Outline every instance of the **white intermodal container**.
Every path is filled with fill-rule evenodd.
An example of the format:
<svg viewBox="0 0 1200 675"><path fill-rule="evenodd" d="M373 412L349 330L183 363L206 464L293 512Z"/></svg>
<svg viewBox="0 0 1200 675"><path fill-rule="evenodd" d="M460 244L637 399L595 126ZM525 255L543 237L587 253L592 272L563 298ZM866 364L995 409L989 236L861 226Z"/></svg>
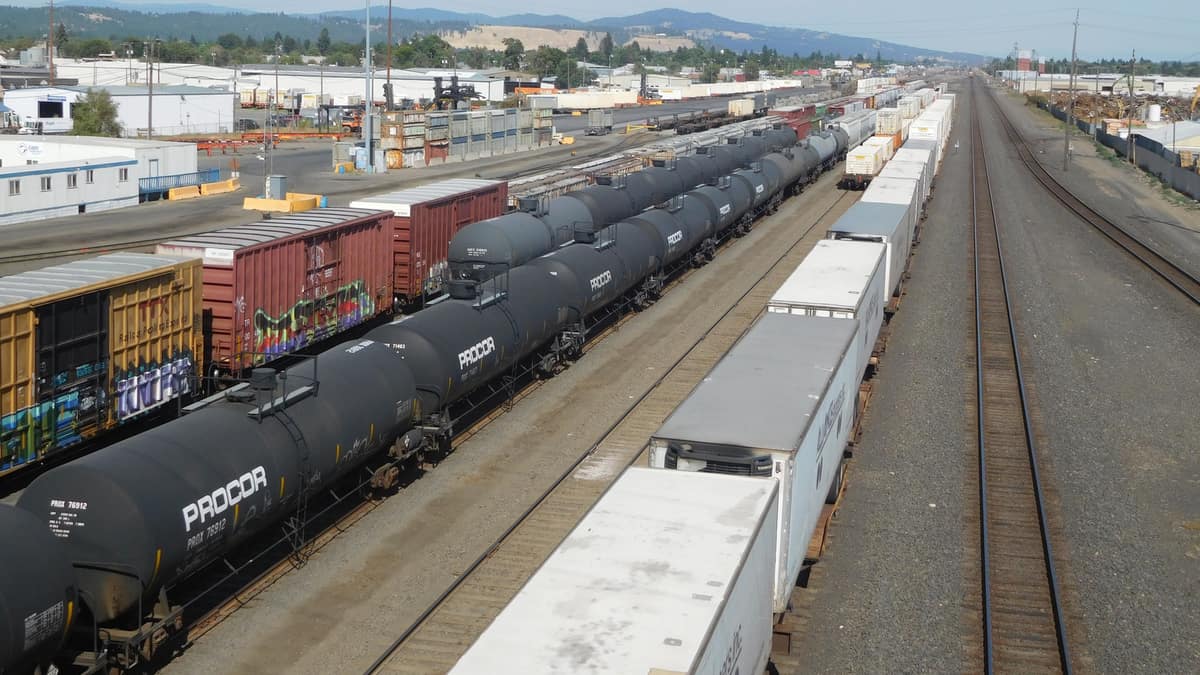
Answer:
<svg viewBox="0 0 1200 675"><path fill-rule="evenodd" d="M766 669L772 645L772 603L780 500L777 482L747 477L634 468L625 471L460 659L450 673L461 675L568 673L705 673L761 673Z"/></svg>
<svg viewBox="0 0 1200 675"><path fill-rule="evenodd" d="M920 114L922 106L921 98L914 96L904 96L899 99L897 103L897 107L900 111L903 118L908 119L912 119L916 117Z"/></svg>
<svg viewBox="0 0 1200 675"><path fill-rule="evenodd" d="M865 143L848 151L844 165L844 174L852 176L876 176L883 167L883 148Z"/></svg>
<svg viewBox="0 0 1200 675"><path fill-rule="evenodd" d="M932 184L936 166L935 155L932 149L906 144L895 153L892 163L916 163L922 165L923 186L922 199L927 201L932 191Z"/></svg>
<svg viewBox="0 0 1200 675"><path fill-rule="evenodd" d="M864 145L869 145L879 147L881 159L883 163L890 161L895 149L894 136L881 136L877 135L864 141Z"/></svg>
<svg viewBox="0 0 1200 675"><path fill-rule="evenodd" d="M858 371L861 375L866 369L883 321L883 312L889 296L886 290L886 245L878 242L827 240L820 240L767 303L767 312L796 315L854 319L858 322Z"/></svg>
<svg viewBox="0 0 1200 675"><path fill-rule="evenodd" d="M764 313L651 436L649 462L652 467L695 472L744 475L779 484L781 512L775 569L774 612L785 612L802 568L823 508L840 475L849 434L854 425L859 383L856 333L858 324L855 320Z"/></svg>
<svg viewBox="0 0 1200 675"><path fill-rule="evenodd" d="M746 99L736 99L728 101L728 115L736 117L742 117L754 114L754 99Z"/></svg>
<svg viewBox="0 0 1200 675"><path fill-rule="evenodd" d="M928 177L925 162L902 161L894 157L881 170L879 176L883 178L898 178L916 181L917 186L916 197L916 209L918 224L923 207L928 195Z"/></svg>
<svg viewBox="0 0 1200 675"><path fill-rule="evenodd" d="M890 135L898 133L901 131L904 118L899 108L893 107L877 108L876 127L876 134Z"/></svg>
<svg viewBox="0 0 1200 675"><path fill-rule="evenodd" d="M905 206L909 209L905 222L910 243L914 240L916 229L920 215L920 206L919 187L916 180L901 178L886 178L876 177L864 192L861 201L868 203L885 203Z"/></svg>
<svg viewBox="0 0 1200 675"><path fill-rule="evenodd" d="M899 295L901 278L907 263L911 242L907 225L910 209L904 205L860 201L849 208L831 227L827 234L829 239L874 242L884 244L887 248L887 261L885 265L886 295L890 297Z"/></svg>
<svg viewBox="0 0 1200 675"><path fill-rule="evenodd" d="M942 140L941 117L934 112L927 111L913 120L909 130L909 140L929 140L940 144Z"/></svg>

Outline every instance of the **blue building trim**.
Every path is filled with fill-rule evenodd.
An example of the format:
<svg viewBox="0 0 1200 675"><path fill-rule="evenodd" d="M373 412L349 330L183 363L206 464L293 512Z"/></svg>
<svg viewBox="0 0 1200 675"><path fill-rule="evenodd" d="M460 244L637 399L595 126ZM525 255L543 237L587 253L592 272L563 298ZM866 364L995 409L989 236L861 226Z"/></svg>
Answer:
<svg viewBox="0 0 1200 675"><path fill-rule="evenodd" d="M94 164L86 164L61 167L55 167L39 169L34 168L38 165L33 165L28 169L19 171L15 170L9 173L4 169L0 169L0 180L20 178L30 176L38 176L59 173L74 173L82 171L118 167L135 166L138 160L131 159L114 162L110 162Z"/></svg>

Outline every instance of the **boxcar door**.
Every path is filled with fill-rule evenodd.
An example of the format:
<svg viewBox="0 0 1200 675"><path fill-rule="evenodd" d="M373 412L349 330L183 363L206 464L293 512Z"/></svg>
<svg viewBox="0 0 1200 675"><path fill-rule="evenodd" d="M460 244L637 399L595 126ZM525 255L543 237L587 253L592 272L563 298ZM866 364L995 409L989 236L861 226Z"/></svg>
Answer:
<svg viewBox="0 0 1200 675"><path fill-rule="evenodd" d="M37 358L35 435L39 456L74 444L95 434L107 419L108 393L107 378L109 295L106 290L67 299L37 308ZM135 385L124 392L116 392L118 407L136 405L137 389Z"/></svg>

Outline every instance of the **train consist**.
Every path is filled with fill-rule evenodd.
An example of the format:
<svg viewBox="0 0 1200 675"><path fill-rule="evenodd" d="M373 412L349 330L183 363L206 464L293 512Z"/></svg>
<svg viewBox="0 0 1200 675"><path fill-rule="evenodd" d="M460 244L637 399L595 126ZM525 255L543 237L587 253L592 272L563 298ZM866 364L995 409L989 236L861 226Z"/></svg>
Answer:
<svg viewBox="0 0 1200 675"><path fill-rule="evenodd" d="M521 672L567 672L589 669L606 672L765 672L778 625L811 558L809 546L826 504L835 502L840 492L846 451L861 414L860 390L888 307L897 296L919 220L903 216L922 212L949 133L955 95L944 93L929 105L923 125L937 130L937 138L906 143L915 177L892 179L890 190L907 194L886 223L889 233L865 228L847 211L772 297L765 311L648 440L650 469L628 468L451 670L460 675L494 672L495 664L518 664ZM888 252L904 247L889 271ZM738 564L720 565L710 558L715 555ZM671 475L655 482L652 470ZM751 485L757 481L770 487L755 492ZM900 201L884 194L882 204ZM597 626L621 626L616 630L597 630Z"/></svg>
<svg viewBox="0 0 1200 675"><path fill-rule="evenodd" d="M474 234L504 223L555 222L559 231L595 231L761 159L764 154L796 143L791 130L770 129L768 118L739 144L703 149L713 154L679 158L680 167L653 167L552 200L541 214L516 213L496 219L508 206L508 184L501 180L453 179L369 197L344 208L327 208L273 217L160 243L156 257L117 254L0 279L0 344L11 350L4 358L16 368L0 368L0 475L15 474L87 443L96 444L120 425L145 419L149 411L168 413L223 384L242 379L252 370L297 352L320 349L355 327L420 305L447 292L447 252L454 234L471 223ZM557 237L529 254L532 258L573 238ZM739 139L752 125L736 125L719 140Z"/></svg>
<svg viewBox="0 0 1200 675"><path fill-rule="evenodd" d="M55 536L51 547L30 539L25 549L45 562L41 569L0 579L0 653L8 660L0 665L70 663L77 654L95 660L97 640L109 666L130 667L178 617L165 593L175 584L289 513L302 519L309 496L353 472L369 471L376 486L389 487L402 461L447 448L459 418L456 406L496 389L499 381L517 371L546 374L573 357L613 310L651 302L671 272L707 259L720 241L746 229L754 215L764 213L838 161L848 145L845 134L836 129L798 143L789 128L709 151L707 158L645 170L645 198L664 202L645 211L615 210L599 194L619 203L632 184L602 186L560 207L576 236L557 248L552 240L497 276L452 279L451 297L285 369L253 368L248 381L192 407L183 417L44 473L24 491L16 507L47 526ZM71 582L64 585L57 572L65 558L72 566ZM11 542L21 536L0 528L0 536ZM513 217L537 221L533 214L521 213Z"/></svg>

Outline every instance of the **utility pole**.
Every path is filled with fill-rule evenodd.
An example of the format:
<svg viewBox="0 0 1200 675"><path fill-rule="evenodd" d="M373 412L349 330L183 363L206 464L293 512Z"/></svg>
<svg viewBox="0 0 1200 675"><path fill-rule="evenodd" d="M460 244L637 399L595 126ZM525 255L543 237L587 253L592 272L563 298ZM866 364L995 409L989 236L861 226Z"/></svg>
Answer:
<svg viewBox="0 0 1200 675"><path fill-rule="evenodd" d="M364 61L366 69L366 94L364 109L364 118L362 128L367 156L368 173L373 173L374 163L372 143L373 130L372 123L373 95L373 75L370 33L370 0L365 0L366 11L365 32L365 56Z"/></svg>
<svg viewBox="0 0 1200 675"><path fill-rule="evenodd" d="M1132 130L1132 124L1134 105L1134 67L1136 56L1136 50L1132 50L1131 55L1129 78L1129 102L1127 120L1127 147L1130 163L1136 166L1135 155L1135 147Z"/></svg>
<svg viewBox="0 0 1200 675"><path fill-rule="evenodd" d="M273 150L274 132L278 128L279 73L279 62L281 57L282 43L277 40L275 44L275 75L273 93L271 97L264 141L268 159L268 187L270 183L269 175L273 175L273 163L274 155ZM269 195L274 199L282 199L281 195Z"/></svg>
<svg viewBox="0 0 1200 675"><path fill-rule="evenodd" d="M53 87L55 83L53 58L54 52L54 33L55 31L53 17L54 8L53 4L53 0L50 0L49 9L49 26L47 44L47 52L49 79L49 86Z"/></svg>
<svg viewBox="0 0 1200 675"><path fill-rule="evenodd" d="M1079 21L1079 10L1077 9L1074 25L1073 39L1072 44L1072 61L1071 74L1069 79L1070 95L1070 100L1064 134L1064 151L1063 166L1064 172L1069 171L1070 167L1070 135L1074 120L1073 113L1075 102L1075 92L1074 87L1076 71L1076 54L1077 36Z"/></svg>
<svg viewBox="0 0 1200 675"><path fill-rule="evenodd" d="M386 67L387 69L386 79L390 90L391 78L392 54L392 0L388 0L388 16L386 57L387 63Z"/></svg>

